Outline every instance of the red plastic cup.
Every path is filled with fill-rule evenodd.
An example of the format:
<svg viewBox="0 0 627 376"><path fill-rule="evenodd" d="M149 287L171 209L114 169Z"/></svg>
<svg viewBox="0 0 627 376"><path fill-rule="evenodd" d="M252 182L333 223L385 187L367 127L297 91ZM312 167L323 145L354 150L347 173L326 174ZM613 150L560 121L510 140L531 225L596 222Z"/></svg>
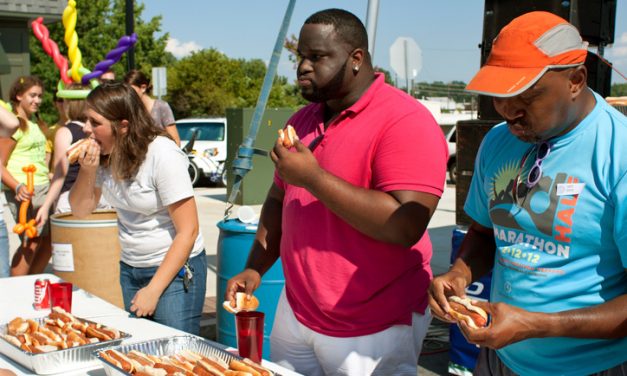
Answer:
<svg viewBox="0 0 627 376"><path fill-rule="evenodd" d="M239 355L242 357L248 358L257 363L261 363L262 357L262 350L264 330L264 319L265 315L263 312L249 311L241 311L236 314L237 343Z"/></svg>
<svg viewBox="0 0 627 376"><path fill-rule="evenodd" d="M50 293L50 308L57 307L57 306L63 308L66 312L71 312L72 302L72 290L73 286L72 283L66 282L61 282L59 283L53 283L49 285Z"/></svg>

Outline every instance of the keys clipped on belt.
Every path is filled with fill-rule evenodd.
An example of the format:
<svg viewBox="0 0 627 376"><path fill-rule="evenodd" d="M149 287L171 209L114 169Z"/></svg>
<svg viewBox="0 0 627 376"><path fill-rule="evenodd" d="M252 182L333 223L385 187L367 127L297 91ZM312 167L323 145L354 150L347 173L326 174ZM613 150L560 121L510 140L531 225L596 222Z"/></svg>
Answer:
<svg viewBox="0 0 627 376"><path fill-rule="evenodd" d="M191 283L191 281L193 277L193 273L191 268L188 263L187 261L178 273L177 276L183 278L183 284L185 292L188 292L189 287Z"/></svg>

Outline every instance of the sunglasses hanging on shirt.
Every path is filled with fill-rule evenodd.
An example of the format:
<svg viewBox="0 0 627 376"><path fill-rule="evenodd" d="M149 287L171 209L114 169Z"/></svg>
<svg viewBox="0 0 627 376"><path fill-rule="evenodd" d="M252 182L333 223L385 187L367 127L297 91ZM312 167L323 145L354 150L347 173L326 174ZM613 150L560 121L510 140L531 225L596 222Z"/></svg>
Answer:
<svg viewBox="0 0 627 376"><path fill-rule="evenodd" d="M530 190L537 185L541 178L543 173L542 165L543 161L547 158L551 151L551 143L545 141L538 144L536 144L527 152L526 152L521 161L519 171L514 181L514 184L512 188L512 194L515 203L519 203L519 198L525 197ZM530 169L527 177L524 182L521 182L521 175L527 160L535 149L536 158L534 163Z"/></svg>

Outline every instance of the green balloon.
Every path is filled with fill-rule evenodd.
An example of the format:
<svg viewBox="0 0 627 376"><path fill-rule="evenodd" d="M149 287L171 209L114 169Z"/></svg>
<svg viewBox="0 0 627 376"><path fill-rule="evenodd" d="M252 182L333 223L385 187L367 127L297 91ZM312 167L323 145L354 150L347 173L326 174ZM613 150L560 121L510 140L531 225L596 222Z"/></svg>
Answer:
<svg viewBox="0 0 627 376"><path fill-rule="evenodd" d="M85 99L91 91L100 85L97 79L90 80L90 85L91 89L70 89L66 88L64 82L60 79L57 86L57 92L56 96L60 98L69 99ZM81 67L79 71L82 76L91 72L84 67Z"/></svg>

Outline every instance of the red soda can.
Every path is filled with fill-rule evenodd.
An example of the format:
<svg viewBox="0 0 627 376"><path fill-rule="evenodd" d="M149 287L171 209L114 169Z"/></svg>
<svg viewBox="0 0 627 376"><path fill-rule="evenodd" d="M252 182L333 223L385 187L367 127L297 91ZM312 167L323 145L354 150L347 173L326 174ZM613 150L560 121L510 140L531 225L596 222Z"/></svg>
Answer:
<svg viewBox="0 0 627 376"><path fill-rule="evenodd" d="M34 286L34 303L33 305L35 310L47 309L50 308L49 293L49 287L50 283L48 279L36 279Z"/></svg>

